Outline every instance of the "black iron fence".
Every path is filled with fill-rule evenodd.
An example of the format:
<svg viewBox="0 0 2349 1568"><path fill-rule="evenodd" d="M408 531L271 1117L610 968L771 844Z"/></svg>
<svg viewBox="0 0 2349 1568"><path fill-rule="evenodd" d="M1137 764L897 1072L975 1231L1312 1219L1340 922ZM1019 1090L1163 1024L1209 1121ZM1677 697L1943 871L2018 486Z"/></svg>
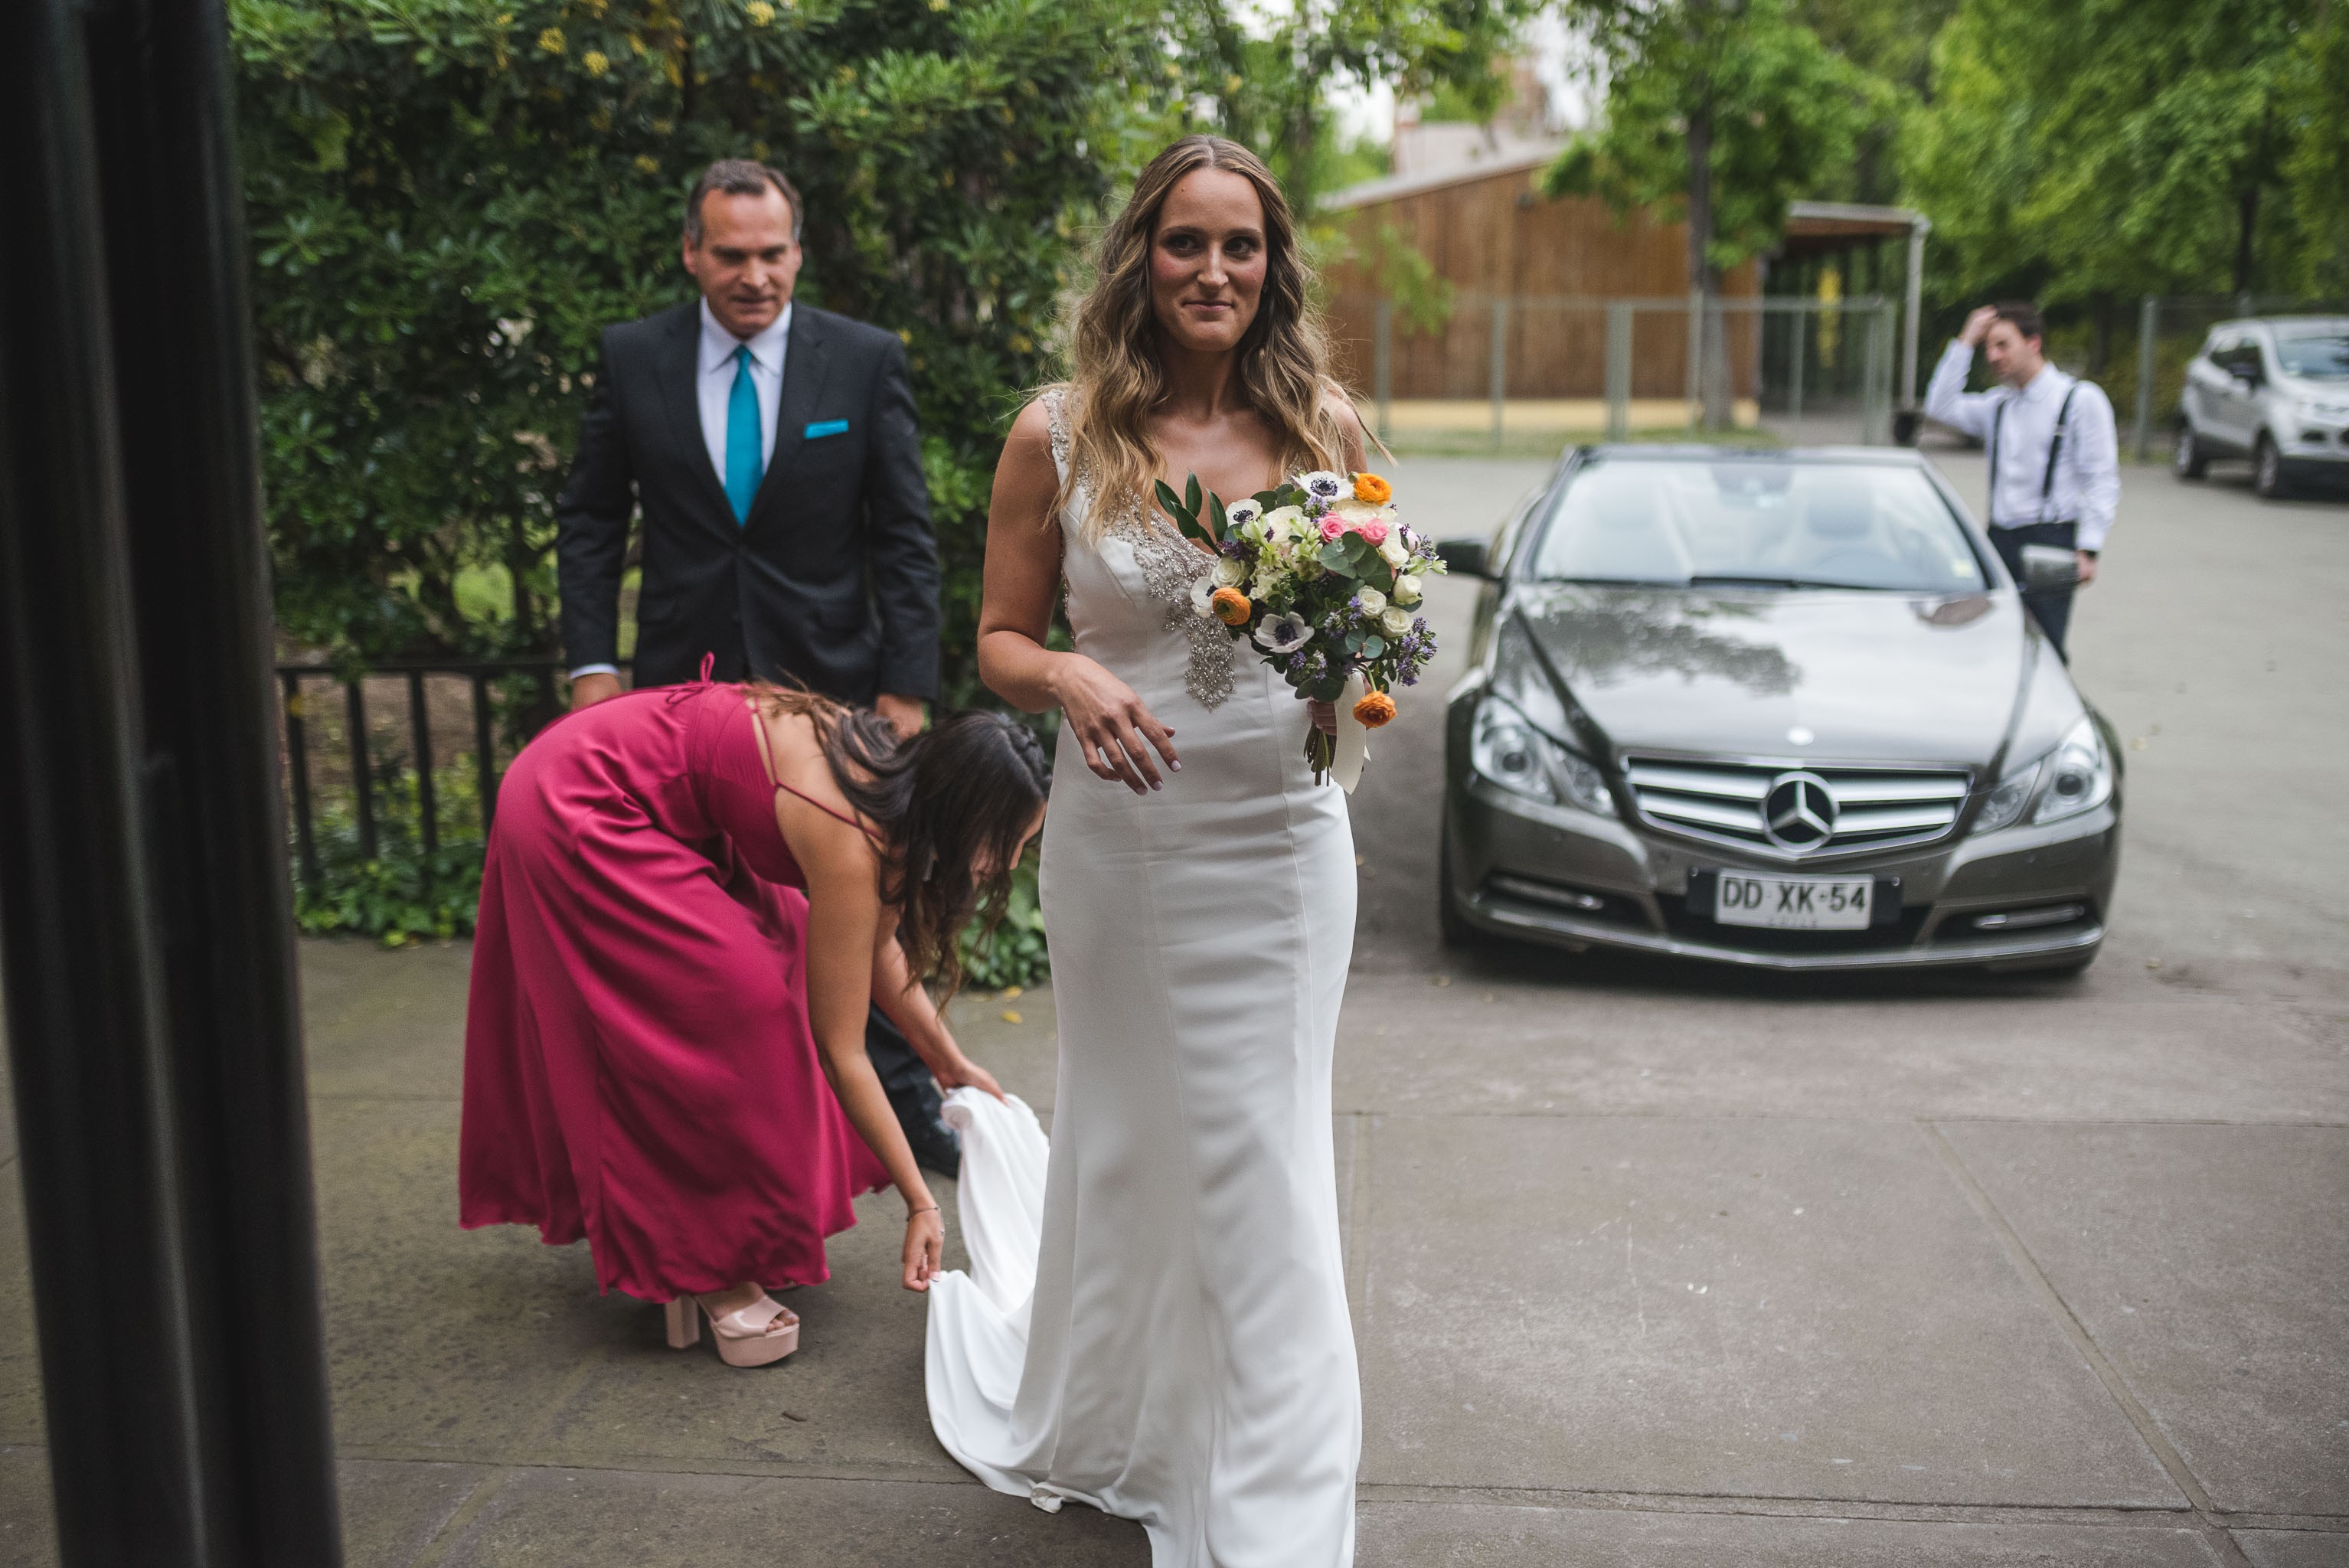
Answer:
<svg viewBox="0 0 2349 1568"><path fill-rule="evenodd" d="M492 683L523 676L541 683L529 707L544 709L539 722L559 711L553 695L565 666L556 659L542 657L481 661L446 660L395 661L355 671L316 664L285 663L274 667L282 690L287 797L294 832L295 868L304 884L316 889L322 880L313 748L325 727L312 703L339 686L344 733L340 748L347 769L351 817L363 860L377 857L380 827L379 789L400 787L379 779L368 717L368 682L394 678L405 684L408 765L419 844L428 857L439 851L444 812L436 774L436 747L428 679L453 677L469 683L472 775L481 834L485 840L494 815L500 779L500 705Z"/></svg>

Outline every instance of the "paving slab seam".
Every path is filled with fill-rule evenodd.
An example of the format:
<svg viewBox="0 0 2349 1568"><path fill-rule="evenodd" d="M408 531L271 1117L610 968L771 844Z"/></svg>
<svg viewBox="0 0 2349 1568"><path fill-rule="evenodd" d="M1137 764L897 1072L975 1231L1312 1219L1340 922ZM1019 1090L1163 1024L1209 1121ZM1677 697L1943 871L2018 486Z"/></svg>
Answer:
<svg viewBox="0 0 2349 1568"><path fill-rule="evenodd" d="M440 1568L452 1547L485 1510L515 1472L509 1469L499 1470L481 1479L447 1519L424 1547L404 1568Z"/></svg>
<svg viewBox="0 0 2349 1568"><path fill-rule="evenodd" d="M2054 1505L1937 1503L1764 1495L1640 1492L1380 1483L1358 1486L1358 1501L1451 1506L1471 1503L1506 1507L1677 1514L1866 1520L1911 1522L2052 1524L2122 1527L2168 1520L2189 1526L2199 1522L2191 1508L2058 1506Z"/></svg>
<svg viewBox="0 0 2349 1568"><path fill-rule="evenodd" d="M489 1457L454 1449L419 1449L372 1446L341 1448L339 1459L380 1463L439 1465L461 1464L514 1470L559 1470L770 1479L977 1486L985 1484L951 1462L919 1469L783 1460L701 1461L655 1455L600 1455L542 1449Z"/></svg>
<svg viewBox="0 0 2349 1568"><path fill-rule="evenodd" d="M1939 1124L1920 1119L1917 1125L2029 1285L2084 1358L2147 1447L2192 1506L2206 1543L2231 1568L2253 1568L2249 1558L2229 1532L2222 1512L2213 1505L2208 1492L2045 1274L2022 1238L1965 1163Z"/></svg>

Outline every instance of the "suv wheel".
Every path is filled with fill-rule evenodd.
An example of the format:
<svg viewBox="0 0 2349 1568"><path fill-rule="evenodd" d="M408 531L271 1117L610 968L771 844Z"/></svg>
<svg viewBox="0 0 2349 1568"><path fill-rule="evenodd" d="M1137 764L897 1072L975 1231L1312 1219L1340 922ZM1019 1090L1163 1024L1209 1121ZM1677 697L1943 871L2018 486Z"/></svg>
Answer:
<svg viewBox="0 0 2349 1568"><path fill-rule="evenodd" d="M2271 437L2262 432L2259 439L2255 453L2254 491L2263 500L2275 500L2290 494L2290 485L2284 474L2281 455Z"/></svg>
<svg viewBox="0 0 2349 1568"><path fill-rule="evenodd" d="M2209 459L2201 449L2190 423L2181 423L2178 429L2173 457L2174 472L2179 480L2197 480L2205 479Z"/></svg>

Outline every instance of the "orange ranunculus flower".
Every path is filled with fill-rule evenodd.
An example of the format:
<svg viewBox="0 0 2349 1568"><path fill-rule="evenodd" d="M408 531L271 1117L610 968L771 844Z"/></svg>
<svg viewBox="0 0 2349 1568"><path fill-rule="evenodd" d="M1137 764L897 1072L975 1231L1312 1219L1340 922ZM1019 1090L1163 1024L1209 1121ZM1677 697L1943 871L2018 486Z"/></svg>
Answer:
<svg viewBox="0 0 2349 1568"><path fill-rule="evenodd" d="M1396 706L1388 694L1372 689L1355 704L1352 710L1353 717L1368 729L1380 727L1393 720L1397 714Z"/></svg>
<svg viewBox="0 0 2349 1568"><path fill-rule="evenodd" d="M1373 473L1360 472L1354 475L1354 496L1356 500L1371 505L1383 505L1392 499L1392 487L1386 480Z"/></svg>
<svg viewBox="0 0 2349 1568"><path fill-rule="evenodd" d="M1211 596L1210 604L1216 616L1225 624L1234 626L1245 624L1253 610L1249 600L1235 587L1218 587Z"/></svg>

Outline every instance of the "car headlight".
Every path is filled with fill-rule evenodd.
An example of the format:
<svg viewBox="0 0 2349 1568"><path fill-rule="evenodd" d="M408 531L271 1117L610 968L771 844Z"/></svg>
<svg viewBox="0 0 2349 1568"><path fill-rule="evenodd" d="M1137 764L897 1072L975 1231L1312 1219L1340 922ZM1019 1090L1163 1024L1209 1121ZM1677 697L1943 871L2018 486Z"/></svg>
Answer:
<svg viewBox="0 0 2349 1568"><path fill-rule="evenodd" d="M2109 799L2115 784L2112 765L2092 718L2084 717L2048 759L2033 822L2043 823L2081 814Z"/></svg>
<svg viewBox="0 0 2349 1568"><path fill-rule="evenodd" d="M2022 819L2028 807L2033 823L2055 821L2087 811L2109 799L2114 783L2112 766L2093 719L2084 717L2054 750L2007 775L1988 796L1971 830L1981 833L2004 828Z"/></svg>
<svg viewBox="0 0 2349 1568"><path fill-rule="evenodd" d="M1487 696L1478 707L1472 733L1470 761L1475 772L1502 788L1547 804L1568 803L1594 813L1611 814L1613 806L1603 775L1594 764L1558 745L1533 727L1515 707L1500 698Z"/></svg>

